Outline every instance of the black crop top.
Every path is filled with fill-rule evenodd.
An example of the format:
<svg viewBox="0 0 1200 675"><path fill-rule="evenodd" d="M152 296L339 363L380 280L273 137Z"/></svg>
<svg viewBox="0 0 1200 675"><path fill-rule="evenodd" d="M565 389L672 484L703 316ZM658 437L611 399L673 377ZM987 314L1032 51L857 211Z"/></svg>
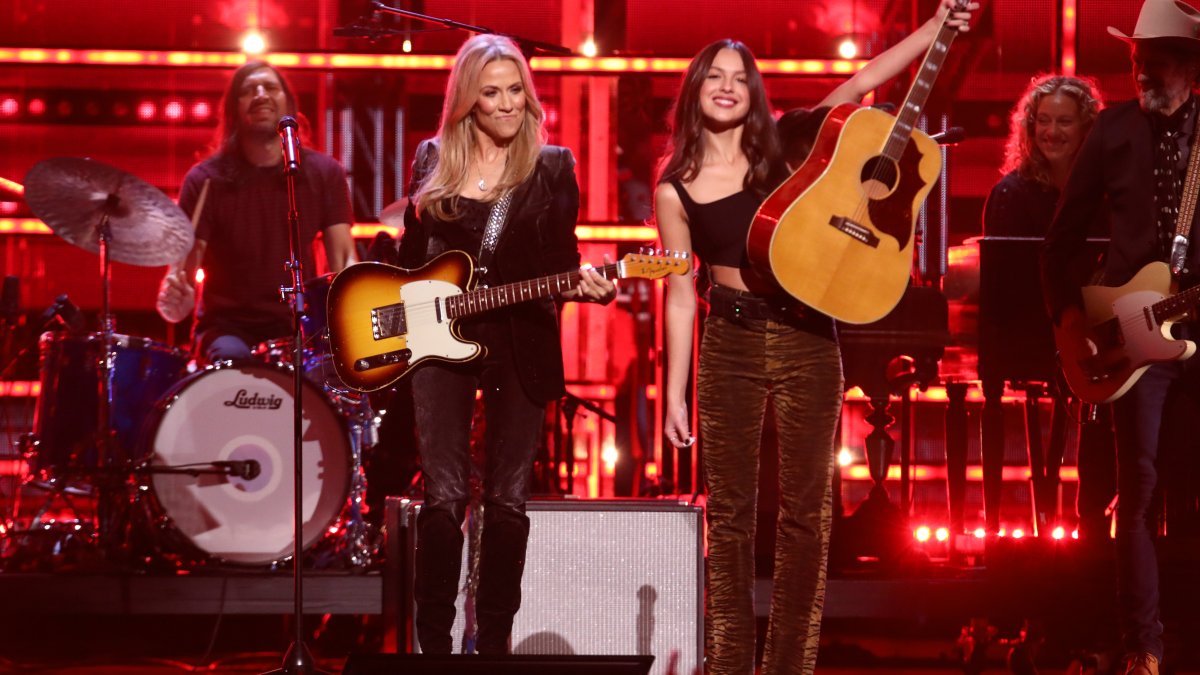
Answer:
<svg viewBox="0 0 1200 675"><path fill-rule="evenodd" d="M696 203L678 180L671 180L670 184L674 187L681 200L688 221L694 251L708 264L741 268L749 265L746 253L746 240L752 220L761 202L751 191L745 189L715 201L706 203Z"/></svg>

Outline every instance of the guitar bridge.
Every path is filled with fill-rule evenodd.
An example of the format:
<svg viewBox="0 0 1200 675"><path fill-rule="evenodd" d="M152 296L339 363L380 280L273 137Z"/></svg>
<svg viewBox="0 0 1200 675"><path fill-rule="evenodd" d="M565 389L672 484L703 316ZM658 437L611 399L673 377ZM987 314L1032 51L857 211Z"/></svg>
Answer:
<svg viewBox="0 0 1200 675"><path fill-rule="evenodd" d="M846 217L845 216L831 216L829 224L850 237L873 248L877 248L880 241L873 231L866 227Z"/></svg>
<svg viewBox="0 0 1200 675"><path fill-rule="evenodd" d="M411 358L411 350L407 349L401 349L355 360L353 367L356 372L362 372L384 366L394 365L408 362Z"/></svg>
<svg viewBox="0 0 1200 675"><path fill-rule="evenodd" d="M371 309L370 313L373 339L379 340L405 334L407 333L403 302Z"/></svg>

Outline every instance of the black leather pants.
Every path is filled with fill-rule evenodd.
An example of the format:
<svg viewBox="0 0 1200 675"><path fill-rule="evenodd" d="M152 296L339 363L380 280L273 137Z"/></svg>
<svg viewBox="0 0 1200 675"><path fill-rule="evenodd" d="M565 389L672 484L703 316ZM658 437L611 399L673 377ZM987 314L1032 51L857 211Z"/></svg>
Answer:
<svg viewBox="0 0 1200 675"><path fill-rule="evenodd" d="M453 649L451 635L461 566L463 537L461 527L471 494L472 461L469 449L476 388L482 389L485 412L485 466L483 480L484 521L476 611L478 627L477 650L481 653L506 653L514 615L520 607L520 587L530 523L524 512L530 488L531 470L544 417L544 405L529 398L521 386L513 362L503 347L504 341L496 341L502 346L480 361L457 365L427 364L413 374L415 418L425 486L425 502L418 518L415 589L417 634L423 653L450 653Z"/></svg>

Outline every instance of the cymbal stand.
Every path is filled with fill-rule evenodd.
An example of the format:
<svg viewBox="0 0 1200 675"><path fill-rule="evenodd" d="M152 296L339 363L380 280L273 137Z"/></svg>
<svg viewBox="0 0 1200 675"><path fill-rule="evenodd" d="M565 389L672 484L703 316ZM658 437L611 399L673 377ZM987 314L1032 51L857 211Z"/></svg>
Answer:
<svg viewBox="0 0 1200 675"><path fill-rule="evenodd" d="M111 558L124 542L116 541L114 536L120 525L115 519L121 515L115 501L119 497L113 494L113 485L120 479L115 471L114 442L112 418L115 365L115 353L113 341L115 321L111 311L111 264L109 246L112 235L110 214L115 213L120 205L120 200L117 194L120 188L119 183L108 196L96 227L101 279L101 330L104 349L101 374L98 378L98 407L96 437L98 462L96 515L99 540L106 555Z"/></svg>

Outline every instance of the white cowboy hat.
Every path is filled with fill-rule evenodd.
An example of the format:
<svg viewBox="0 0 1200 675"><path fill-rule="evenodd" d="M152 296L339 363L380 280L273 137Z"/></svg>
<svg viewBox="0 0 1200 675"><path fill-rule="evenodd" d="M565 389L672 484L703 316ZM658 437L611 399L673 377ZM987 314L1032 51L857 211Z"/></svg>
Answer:
<svg viewBox="0 0 1200 675"><path fill-rule="evenodd" d="M1181 0L1144 0L1133 32L1130 36L1110 25L1107 30L1110 34L1124 41L1131 43L1142 40L1168 40L1194 47L1200 47L1200 11Z"/></svg>

